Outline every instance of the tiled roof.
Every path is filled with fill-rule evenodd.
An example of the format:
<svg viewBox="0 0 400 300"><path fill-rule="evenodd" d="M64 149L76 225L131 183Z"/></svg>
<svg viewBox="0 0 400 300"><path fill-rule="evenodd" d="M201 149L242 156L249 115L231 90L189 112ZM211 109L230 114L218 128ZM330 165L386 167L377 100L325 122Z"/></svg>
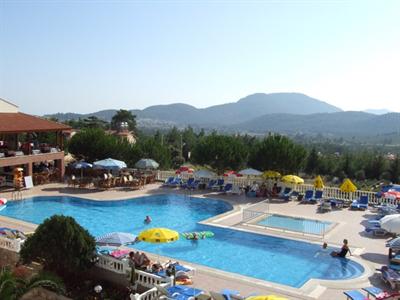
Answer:
<svg viewBox="0 0 400 300"><path fill-rule="evenodd" d="M43 118L38 117L22 113L0 113L0 133L8 133L31 132L55 131L59 131L68 130L72 128L68 126L57 122L47 120Z"/></svg>

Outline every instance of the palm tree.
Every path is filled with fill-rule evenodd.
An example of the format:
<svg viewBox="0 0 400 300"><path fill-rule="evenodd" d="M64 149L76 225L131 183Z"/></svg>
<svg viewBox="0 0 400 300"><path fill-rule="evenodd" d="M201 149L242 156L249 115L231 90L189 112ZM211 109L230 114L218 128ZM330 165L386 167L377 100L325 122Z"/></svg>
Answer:
<svg viewBox="0 0 400 300"><path fill-rule="evenodd" d="M26 280L15 276L13 273L8 270L3 270L0 274L0 299L5 300L15 300L19 299L28 292L33 289L38 287L42 287L53 291L59 294L64 294L65 292L64 287L61 281L58 277L47 273L43 273L33 276L30 280Z"/></svg>

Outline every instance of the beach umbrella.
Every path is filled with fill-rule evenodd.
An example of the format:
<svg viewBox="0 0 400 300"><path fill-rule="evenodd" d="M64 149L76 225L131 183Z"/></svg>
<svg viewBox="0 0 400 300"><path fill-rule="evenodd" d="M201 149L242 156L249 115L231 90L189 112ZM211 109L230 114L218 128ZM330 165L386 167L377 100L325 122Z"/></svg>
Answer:
<svg viewBox="0 0 400 300"><path fill-rule="evenodd" d="M226 171L223 175L223 176L228 177L240 177L243 175L236 173L238 172L232 171Z"/></svg>
<svg viewBox="0 0 400 300"><path fill-rule="evenodd" d="M322 179L320 175L319 175L315 178L314 183L315 190L316 189L322 189L324 188L324 184Z"/></svg>
<svg viewBox="0 0 400 300"><path fill-rule="evenodd" d="M178 174L184 174L182 173L192 174L194 171L194 169L190 167L186 166L182 166L178 169L177 169L175 173Z"/></svg>
<svg viewBox="0 0 400 300"><path fill-rule="evenodd" d="M272 295L261 295L257 296L252 296L245 299L247 300L287 300L289 299L280 296Z"/></svg>
<svg viewBox="0 0 400 300"><path fill-rule="evenodd" d="M400 215L398 214L394 214L396 215L390 215L386 216L380 220L380 222L381 228L385 229L387 231L392 233L399 234L400 232Z"/></svg>
<svg viewBox="0 0 400 300"><path fill-rule="evenodd" d="M96 244L100 245L119 246L134 243L137 237L134 235L129 233L119 232L112 232L102 236L96 238Z"/></svg>
<svg viewBox="0 0 400 300"><path fill-rule="evenodd" d="M293 184L300 184L304 183L304 180L298 176L294 175L286 175L281 178L282 183L283 182Z"/></svg>
<svg viewBox="0 0 400 300"><path fill-rule="evenodd" d="M216 177L216 174L213 172L208 170L202 169L203 170L199 170L194 172L194 176L200 178L209 178Z"/></svg>
<svg viewBox="0 0 400 300"><path fill-rule="evenodd" d="M357 189L357 188L352 182L349 178L346 178L343 182L341 186L340 185L340 190L344 192L351 193L355 192Z"/></svg>
<svg viewBox="0 0 400 300"><path fill-rule="evenodd" d="M155 161L152 159L140 159L137 163L136 161L135 167L141 169L157 169L159 166L159 164Z"/></svg>
<svg viewBox="0 0 400 300"><path fill-rule="evenodd" d="M267 179L276 179L281 177L281 174L279 172L271 170L268 170L264 172L262 176Z"/></svg>
<svg viewBox="0 0 400 300"><path fill-rule="evenodd" d="M391 240L386 243L386 247L389 247L393 249L400 249L400 237L396 237L398 238L395 238Z"/></svg>
<svg viewBox="0 0 400 300"><path fill-rule="evenodd" d="M108 158L106 159L97 161L93 163L94 167L95 168L99 169L116 170L122 169L127 167L126 163L122 161L110 158Z"/></svg>
<svg viewBox="0 0 400 300"><path fill-rule="evenodd" d="M76 169L80 169L81 171L81 179L83 176L83 169L92 168L93 166L93 165L84 161L79 161L81 162L77 162L72 165L73 168Z"/></svg>
<svg viewBox="0 0 400 300"><path fill-rule="evenodd" d="M244 169L240 171L239 170L239 174L246 176L259 176L263 174L262 172L252 168L246 168L248 169Z"/></svg>
<svg viewBox="0 0 400 300"><path fill-rule="evenodd" d="M139 234L138 239L138 240L151 243L167 243L177 241L179 238L179 233L173 230L165 228L152 228L143 231Z"/></svg>

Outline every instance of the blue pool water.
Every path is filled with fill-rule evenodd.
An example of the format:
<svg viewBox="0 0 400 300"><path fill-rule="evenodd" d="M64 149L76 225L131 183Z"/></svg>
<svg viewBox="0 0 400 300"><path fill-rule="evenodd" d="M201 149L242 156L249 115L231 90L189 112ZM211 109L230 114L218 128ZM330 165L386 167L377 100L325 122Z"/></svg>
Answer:
<svg viewBox="0 0 400 300"><path fill-rule="evenodd" d="M287 216L277 215L271 215L256 224L265 226L304 233L320 235L329 230L333 224L332 222L312 220L311 219L297 218Z"/></svg>
<svg viewBox="0 0 400 300"><path fill-rule="evenodd" d="M329 252L322 252L320 245L280 238L198 224L200 221L232 209L231 205L219 200L192 198L179 195L156 195L128 200L99 202L72 197L36 197L9 203L0 213L2 215L39 224L46 218L54 214L62 214L72 216L95 236L101 235L113 231L133 232L137 234L144 229L152 227L165 227L174 229L180 232L212 230L216 237L194 242L181 239L176 242L168 244L155 244L139 243L134 247L147 251L181 260L187 261L230 272L300 288L310 278L331 279L347 279L357 277L362 274L364 270L362 266L350 260L329 257ZM146 215L150 215L154 221L149 225L144 225L143 220Z"/></svg>

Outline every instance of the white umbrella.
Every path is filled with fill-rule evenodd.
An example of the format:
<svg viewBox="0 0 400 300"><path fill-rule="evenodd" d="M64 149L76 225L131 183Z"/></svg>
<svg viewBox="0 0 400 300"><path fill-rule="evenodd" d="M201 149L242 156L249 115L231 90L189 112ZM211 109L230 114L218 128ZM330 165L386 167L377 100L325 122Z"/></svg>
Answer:
<svg viewBox="0 0 400 300"><path fill-rule="evenodd" d="M134 243L136 239L136 235L130 234L131 233L117 232L112 232L103 236L96 238L96 244L101 245L106 245L119 246Z"/></svg>
<svg viewBox="0 0 400 300"><path fill-rule="evenodd" d="M194 176L200 178L209 178L214 177L217 175L214 172L207 170L202 169L204 170L199 170L194 172Z"/></svg>
<svg viewBox="0 0 400 300"><path fill-rule="evenodd" d="M262 172L252 168L247 168L249 169L246 169L239 171L239 174L246 176L261 176L263 173Z"/></svg>
<svg viewBox="0 0 400 300"><path fill-rule="evenodd" d="M390 215L383 217L380 221L381 228L382 228L389 232L399 234L400 232L400 214L396 214L394 215Z"/></svg>

